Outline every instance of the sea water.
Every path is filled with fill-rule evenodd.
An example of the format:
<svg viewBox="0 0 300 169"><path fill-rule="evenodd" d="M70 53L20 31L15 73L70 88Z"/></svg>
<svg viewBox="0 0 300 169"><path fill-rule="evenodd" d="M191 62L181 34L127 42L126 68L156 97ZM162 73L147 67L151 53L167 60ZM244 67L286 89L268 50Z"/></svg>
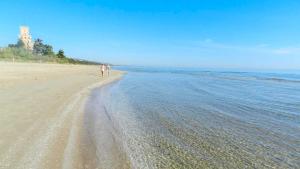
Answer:
<svg viewBox="0 0 300 169"><path fill-rule="evenodd" d="M99 167L106 168L198 168L300 168L300 74L294 73L263 73L253 72L211 71L196 69L162 68L128 67L117 67L117 69L128 71L125 76L117 82L95 90L89 100L91 110L87 112L86 117L87 128L97 148L96 153Z"/></svg>

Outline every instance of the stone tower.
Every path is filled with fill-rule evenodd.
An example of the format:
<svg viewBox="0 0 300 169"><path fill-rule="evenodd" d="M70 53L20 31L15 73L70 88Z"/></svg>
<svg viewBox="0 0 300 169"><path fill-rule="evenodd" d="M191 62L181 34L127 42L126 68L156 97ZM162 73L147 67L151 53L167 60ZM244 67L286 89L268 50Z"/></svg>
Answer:
<svg viewBox="0 0 300 169"><path fill-rule="evenodd" d="M29 27L23 26L21 26L20 29L20 33L19 38L24 44L24 48L28 49L29 50L33 50L33 44L31 36L29 32Z"/></svg>

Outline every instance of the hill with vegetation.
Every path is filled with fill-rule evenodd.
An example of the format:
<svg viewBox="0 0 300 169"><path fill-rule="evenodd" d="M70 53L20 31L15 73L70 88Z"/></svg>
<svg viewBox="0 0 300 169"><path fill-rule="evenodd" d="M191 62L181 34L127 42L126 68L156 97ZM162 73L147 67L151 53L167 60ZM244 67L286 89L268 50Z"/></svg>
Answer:
<svg viewBox="0 0 300 169"><path fill-rule="evenodd" d="M19 40L16 44L11 44L7 46L9 47L0 48L0 61L24 62L33 62L50 63L54 63L75 64L101 64L97 62L71 58L66 56L63 50L59 50L56 54L53 50L53 46L46 44L45 45L41 39L36 39L34 43L34 45L33 50L28 50L24 48L24 46L23 42Z"/></svg>

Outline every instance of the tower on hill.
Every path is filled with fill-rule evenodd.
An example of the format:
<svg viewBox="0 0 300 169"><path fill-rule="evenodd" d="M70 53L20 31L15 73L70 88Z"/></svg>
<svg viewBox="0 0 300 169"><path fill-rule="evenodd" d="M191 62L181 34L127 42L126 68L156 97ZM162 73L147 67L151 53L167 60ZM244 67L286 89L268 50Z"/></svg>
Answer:
<svg viewBox="0 0 300 169"><path fill-rule="evenodd" d="M33 44L31 36L29 31L29 27L23 26L21 26L20 29L20 33L19 38L24 44L24 48L28 49L29 50L33 50Z"/></svg>

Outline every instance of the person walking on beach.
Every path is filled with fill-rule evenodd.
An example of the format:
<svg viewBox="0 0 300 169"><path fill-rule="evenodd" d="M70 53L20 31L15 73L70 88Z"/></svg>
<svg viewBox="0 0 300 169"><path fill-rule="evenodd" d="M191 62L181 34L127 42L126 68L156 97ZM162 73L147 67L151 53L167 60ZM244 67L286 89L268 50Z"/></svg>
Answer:
<svg viewBox="0 0 300 169"><path fill-rule="evenodd" d="M101 71L102 77L104 77L105 65L103 63L101 66Z"/></svg>
<svg viewBox="0 0 300 169"><path fill-rule="evenodd" d="M107 74L109 77L110 74L110 70L111 68L109 64L106 66L107 70Z"/></svg>

